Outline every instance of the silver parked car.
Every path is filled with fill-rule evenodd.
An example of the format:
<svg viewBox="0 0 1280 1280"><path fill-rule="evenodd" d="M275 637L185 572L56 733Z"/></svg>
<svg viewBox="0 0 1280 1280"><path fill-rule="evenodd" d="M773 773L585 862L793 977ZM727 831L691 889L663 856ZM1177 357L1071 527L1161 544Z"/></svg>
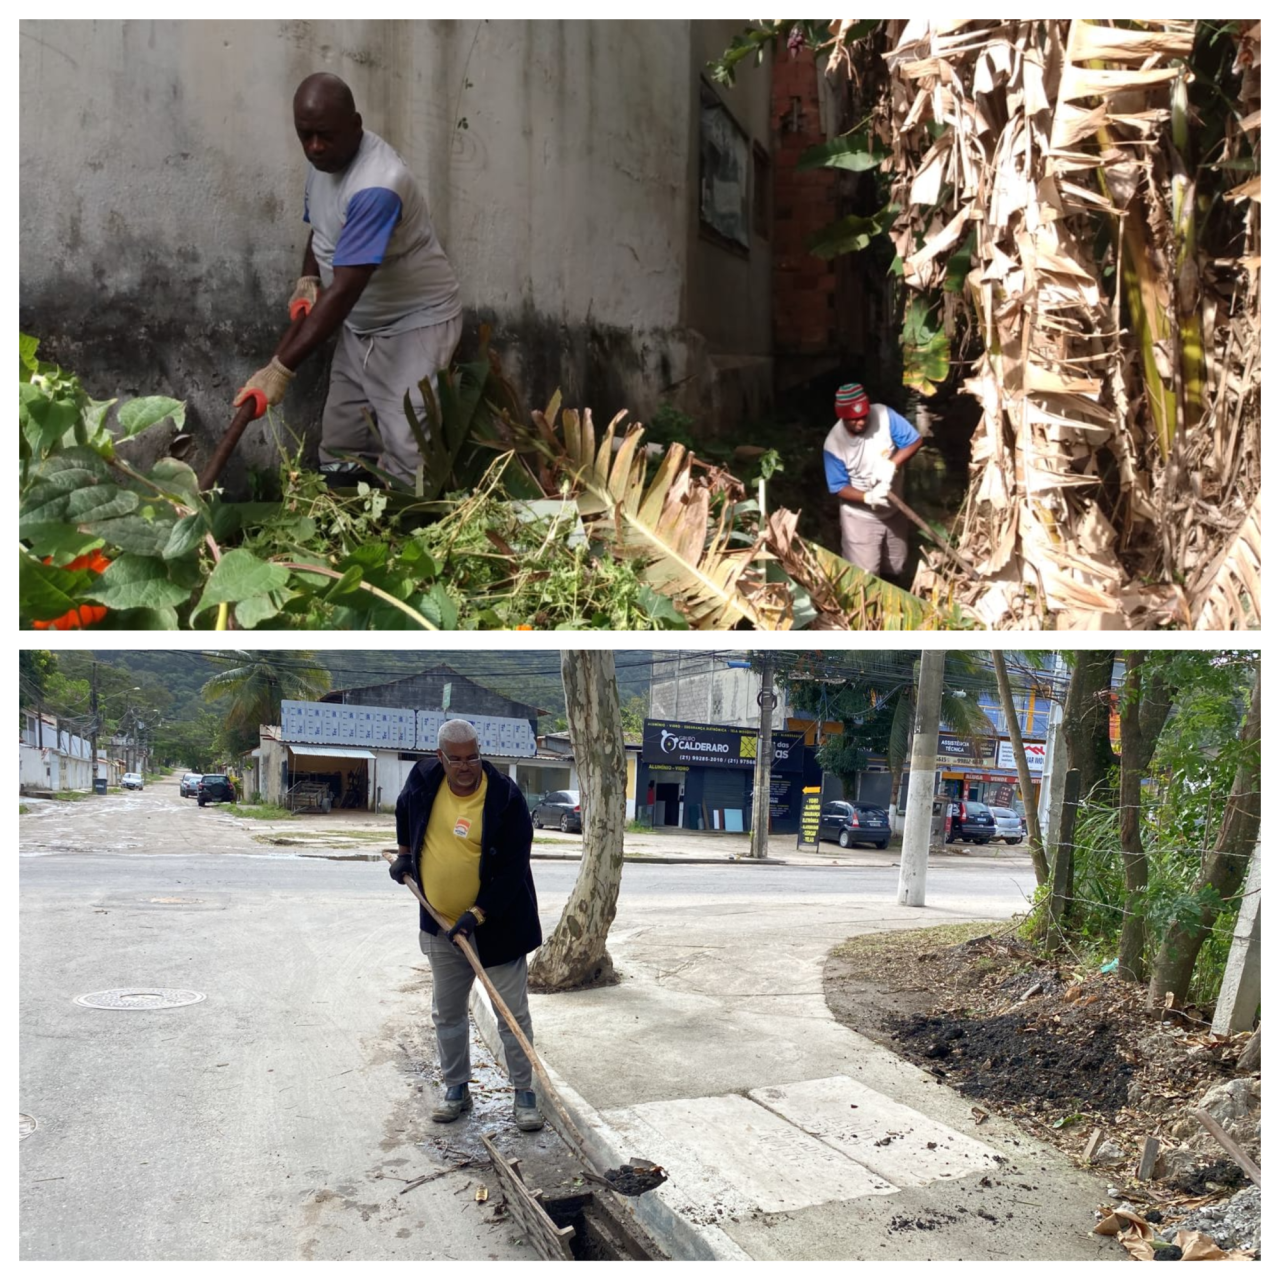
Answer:
<svg viewBox="0 0 1280 1280"><path fill-rule="evenodd" d="M996 838L1003 839L1009 846L1025 842L1027 831L1025 820L1013 809L992 806L991 812L996 822Z"/></svg>

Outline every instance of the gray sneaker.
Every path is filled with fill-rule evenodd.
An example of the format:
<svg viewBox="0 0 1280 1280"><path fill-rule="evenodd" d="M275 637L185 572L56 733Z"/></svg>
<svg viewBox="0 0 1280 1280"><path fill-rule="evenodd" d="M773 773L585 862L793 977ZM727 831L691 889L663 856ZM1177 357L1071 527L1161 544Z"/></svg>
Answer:
<svg viewBox="0 0 1280 1280"><path fill-rule="evenodd" d="M431 1120L440 1123L448 1123L456 1120L463 1113L472 1110L472 1100L467 1083L448 1086L440 1097L431 1113Z"/></svg>
<svg viewBox="0 0 1280 1280"><path fill-rule="evenodd" d="M535 1093L532 1089L526 1090L516 1089L514 1093L514 1102L513 1106L515 1123L520 1130L528 1132L537 1131L544 1127L545 1121L538 1107Z"/></svg>

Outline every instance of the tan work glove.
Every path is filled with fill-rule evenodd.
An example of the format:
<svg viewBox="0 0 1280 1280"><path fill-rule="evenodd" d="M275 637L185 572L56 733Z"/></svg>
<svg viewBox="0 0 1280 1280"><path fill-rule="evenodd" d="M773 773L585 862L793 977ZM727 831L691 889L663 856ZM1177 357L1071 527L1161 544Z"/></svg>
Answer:
<svg viewBox="0 0 1280 1280"><path fill-rule="evenodd" d="M886 479L875 484L871 489L864 492L864 504L873 508L888 508L888 495L890 484Z"/></svg>
<svg viewBox="0 0 1280 1280"><path fill-rule="evenodd" d="M241 389L233 401L233 406L238 408L251 399L255 405L254 420L266 414L267 407L280 404L295 373L282 364L274 355L269 364L253 374Z"/></svg>
<svg viewBox="0 0 1280 1280"><path fill-rule="evenodd" d="M317 276L304 276L299 278L289 302L289 315L291 321L296 321L299 317L308 315L318 299L322 280Z"/></svg>
<svg viewBox="0 0 1280 1280"><path fill-rule="evenodd" d="M878 486L881 481L891 485L897 474L897 468L888 456L873 459L871 466L872 477Z"/></svg>

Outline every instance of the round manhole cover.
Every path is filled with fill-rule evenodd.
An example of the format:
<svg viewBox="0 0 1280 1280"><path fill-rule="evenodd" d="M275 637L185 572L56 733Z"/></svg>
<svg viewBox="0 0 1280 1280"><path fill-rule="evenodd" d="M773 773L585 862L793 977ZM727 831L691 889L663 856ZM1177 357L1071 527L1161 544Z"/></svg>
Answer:
<svg viewBox="0 0 1280 1280"><path fill-rule="evenodd" d="M125 1009L130 1010L175 1008L203 1001L207 997L202 993L190 990L159 988L131 988L107 990L75 997L75 1003L85 1007L101 1009Z"/></svg>
<svg viewBox="0 0 1280 1280"><path fill-rule="evenodd" d="M36 1130L37 1126L37 1121L32 1117L28 1115L20 1113L19 1118L19 1132L20 1140L28 1136Z"/></svg>

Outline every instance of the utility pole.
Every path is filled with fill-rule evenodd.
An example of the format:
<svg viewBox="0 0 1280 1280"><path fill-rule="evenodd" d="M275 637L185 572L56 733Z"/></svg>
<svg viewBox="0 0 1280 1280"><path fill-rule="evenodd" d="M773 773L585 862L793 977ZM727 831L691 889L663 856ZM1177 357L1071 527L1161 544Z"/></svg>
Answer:
<svg viewBox="0 0 1280 1280"><path fill-rule="evenodd" d="M754 783L750 857L758 859L767 858L768 852L771 789L770 785L772 756L772 714L777 701L773 688L774 654L766 650L762 655L761 690L757 697L760 715Z"/></svg>
<svg viewBox="0 0 1280 1280"><path fill-rule="evenodd" d="M924 650L921 655L920 674L912 747L910 777L905 816L897 903L901 905L923 907L925 903L925 888L938 747L945 652Z"/></svg>
<svg viewBox="0 0 1280 1280"><path fill-rule="evenodd" d="M91 790L96 793L96 781L98 774L98 734L99 730L98 713L97 678L97 665L96 661L91 664L91 753L92 757L91 774Z"/></svg>

